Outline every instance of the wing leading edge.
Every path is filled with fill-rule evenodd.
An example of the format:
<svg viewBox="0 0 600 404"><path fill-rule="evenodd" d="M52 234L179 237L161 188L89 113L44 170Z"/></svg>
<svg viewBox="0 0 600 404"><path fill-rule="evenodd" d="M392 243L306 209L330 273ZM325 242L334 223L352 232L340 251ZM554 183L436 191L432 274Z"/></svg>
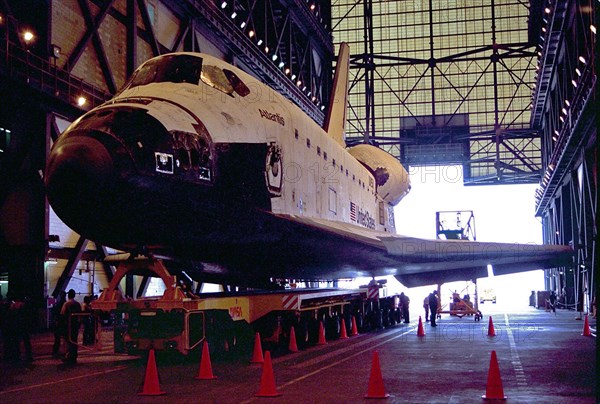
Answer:
<svg viewBox="0 0 600 404"><path fill-rule="evenodd" d="M382 233L351 224L289 215L285 215L288 220L326 232L331 237L338 237L348 240L348 249L357 243L374 247L375 254L386 255L388 265L369 268L368 272L375 276L393 275L405 286L412 287L487 277L487 265L492 264L495 275L501 275L539 269L553 268L567 265L572 261L573 251L569 246L466 241L456 240L432 240ZM371 260L365 256L365 262L382 262L382 260Z"/></svg>

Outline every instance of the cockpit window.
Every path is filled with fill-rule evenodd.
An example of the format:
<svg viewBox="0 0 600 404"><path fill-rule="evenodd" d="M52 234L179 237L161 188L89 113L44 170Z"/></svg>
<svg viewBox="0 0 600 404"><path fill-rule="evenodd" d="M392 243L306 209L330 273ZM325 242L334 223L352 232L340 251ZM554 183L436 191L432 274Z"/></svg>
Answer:
<svg viewBox="0 0 600 404"><path fill-rule="evenodd" d="M250 94L250 90L242 80L233 72L227 69L222 69L225 75L233 87L236 93L243 97L244 97Z"/></svg>
<svg viewBox="0 0 600 404"><path fill-rule="evenodd" d="M212 87L225 93L230 95L233 93L234 89L232 85L225 74L223 70L215 66L205 65L202 69L201 78L204 83Z"/></svg>
<svg viewBox="0 0 600 404"><path fill-rule="evenodd" d="M250 90L244 82L233 72L227 69L222 69L216 66L203 64L203 59L197 56L180 54L178 55L166 55L150 60L138 69L131 78L129 84L124 87L126 89L149 84L163 82L200 84L200 80L206 84L216 89L229 95L233 95L234 92L243 97L250 95Z"/></svg>
<svg viewBox="0 0 600 404"><path fill-rule="evenodd" d="M198 57L190 55L168 55L150 61L143 65L136 73L132 79L129 88L144 85L151 83L166 82L199 84L202 67L202 59Z"/></svg>

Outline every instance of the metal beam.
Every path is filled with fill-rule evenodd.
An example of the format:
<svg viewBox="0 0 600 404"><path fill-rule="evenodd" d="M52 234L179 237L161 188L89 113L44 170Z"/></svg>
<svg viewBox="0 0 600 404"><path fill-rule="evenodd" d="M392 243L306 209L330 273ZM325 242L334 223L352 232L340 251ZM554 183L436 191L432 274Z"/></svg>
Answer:
<svg viewBox="0 0 600 404"><path fill-rule="evenodd" d="M505 15L501 20L495 10L496 3L492 0L478 21L487 25L479 33L468 30L468 34L478 34L491 44L472 41L466 50L443 44L447 34L437 31L445 21L438 21L441 6L431 1L419 4L422 26L417 47L397 49L398 54L384 52L390 47L382 45L388 40L377 43L371 49L369 36L397 38L399 44L404 36L393 33L398 27L391 27L389 35L384 27L375 25L373 18L380 18L369 11L369 5L375 1L367 0L354 3L332 4L339 9L340 20L351 18L357 32L346 36L349 22L342 33L334 33L337 41L352 41L362 47L361 52L351 55L354 80L361 81L361 86L351 86L349 130L349 141L354 142L361 136L380 145L398 146L398 157L404 156L405 145L441 145L470 142L472 156L464 163L483 172L481 180L486 183L523 182L537 182L541 165L536 162L541 152L538 146L539 132L532 129L519 134L530 147L525 151L517 150L517 143L507 141L505 134L528 124L523 122L529 112L523 94L530 84L520 59L531 60L534 56L534 44L526 42L498 43L496 36L500 22L506 28ZM445 117L470 114L469 128L465 133L457 133L451 123L452 119L440 119L442 109ZM413 130L419 134L428 133L432 136L410 136L411 129L404 129L392 120L412 117L419 127ZM388 116L383 108L372 108L380 100L390 106L401 117ZM474 98L492 104L490 110L484 112L478 107L471 107ZM481 100L481 87L488 78L496 83ZM407 2L397 2L398 14L410 13L410 4L401 10ZM519 62L519 72L510 70L508 60ZM374 71L376 83L369 81L369 70ZM464 83L465 77L455 72L463 70L468 76L469 83ZM521 11L528 6L524 3L514 5ZM455 91L456 97L448 99L448 91ZM506 85L511 85L508 101L506 95ZM461 6L449 7L460 13ZM509 76L509 82L503 81L503 76ZM452 100L450 115L446 112ZM364 7L357 13L359 3ZM399 134L394 144L394 133ZM400 141L407 136L409 141ZM372 89L377 88L374 97ZM358 87L362 93L355 93ZM381 13L386 9L382 4Z"/></svg>
<svg viewBox="0 0 600 404"><path fill-rule="evenodd" d="M144 297L151 279L151 277L149 276L143 276L138 287L138 289L136 295L136 299L140 299L140 298Z"/></svg>
<svg viewBox="0 0 600 404"><path fill-rule="evenodd" d="M86 23L86 30L83 36L77 44L69 57L66 68L68 72L71 72L88 45L92 37L104 20L107 14L116 0L110 0L103 4L95 18L93 23L89 25ZM86 8L89 15L89 9L86 3L80 1L80 7Z"/></svg>
<svg viewBox="0 0 600 404"><path fill-rule="evenodd" d="M153 25L150 19L146 5L144 0L137 0L138 5L140 14L146 31L149 37L148 41L151 47L154 56L157 56L161 54L160 49L158 42L154 33Z"/></svg>
<svg viewBox="0 0 600 404"><path fill-rule="evenodd" d="M91 12L88 5L87 0L78 0L87 28L92 33L91 38L97 57L104 78L109 91L114 94L117 90L112 71L109 66L108 60L100 37L98 33L98 26L95 25L95 22L92 18Z"/></svg>
<svg viewBox="0 0 600 404"><path fill-rule="evenodd" d="M108 252L106 247L98 243L95 243L99 256L100 262L101 260L103 270L110 284L116 271L116 267L107 263L104 259L109 256Z"/></svg>
<svg viewBox="0 0 600 404"><path fill-rule="evenodd" d="M126 77L130 77L136 69L137 57L138 34L137 23L137 17L136 0L127 0L127 15L128 17L126 25L127 50L126 53Z"/></svg>
<svg viewBox="0 0 600 404"><path fill-rule="evenodd" d="M75 269L79 263L83 254L86 249L88 242L88 240L80 236L77 241L76 245L68 259L68 261L63 271L58 280L52 295L56 298L59 296L60 292L65 290L69 283L73 275Z"/></svg>

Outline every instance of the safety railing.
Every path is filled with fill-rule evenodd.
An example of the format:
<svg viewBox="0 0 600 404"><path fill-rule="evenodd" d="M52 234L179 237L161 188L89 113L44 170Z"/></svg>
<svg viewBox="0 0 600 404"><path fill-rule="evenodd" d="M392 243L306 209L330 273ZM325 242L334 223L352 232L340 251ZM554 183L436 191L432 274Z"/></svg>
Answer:
<svg viewBox="0 0 600 404"><path fill-rule="evenodd" d="M94 107L101 104L112 97L110 93L89 83L84 80L73 75L67 70L57 66L52 57L52 61L39 57L18 44L5 40L0 49L0 72L18 82L25 83L31 87L50 96L82 110ZM86 101L82 106L82 100Z"/></svg>

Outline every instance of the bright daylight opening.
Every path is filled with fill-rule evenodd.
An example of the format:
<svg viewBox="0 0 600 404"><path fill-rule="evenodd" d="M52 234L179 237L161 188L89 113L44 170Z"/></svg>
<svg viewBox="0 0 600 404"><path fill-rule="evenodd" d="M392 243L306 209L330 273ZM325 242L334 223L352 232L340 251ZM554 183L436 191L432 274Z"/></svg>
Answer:
<svg viewBox="0 0 600 404"><path fill-rule="evenodd" d="M411 167L409 171L412 187L411 192L395 208L397 233L409 236L436 239L436 211L473 210L475 219L477 241L542 244L542 231L541 222L534 215L534 197L536 184L480 186L463 186L462 166L428 166L424 167ZM495 310L513 310L528 307L531 291L544 290L544 271L538 270L522 273L482 278L478 280L477 285L480 296L484 293L495 294L497 304L487 301L479 308L485 314ZM388 295L404 291L412 300L411 308L415 310L420 309L422 300L434 289L436 285L407 289L390 276L386 285ZM474 285L465 281L442 284L442 304L448 303L452 292L456 291L461 296L474 293ZM357 285L369 282L363 279L358 281Z"/></svg>

